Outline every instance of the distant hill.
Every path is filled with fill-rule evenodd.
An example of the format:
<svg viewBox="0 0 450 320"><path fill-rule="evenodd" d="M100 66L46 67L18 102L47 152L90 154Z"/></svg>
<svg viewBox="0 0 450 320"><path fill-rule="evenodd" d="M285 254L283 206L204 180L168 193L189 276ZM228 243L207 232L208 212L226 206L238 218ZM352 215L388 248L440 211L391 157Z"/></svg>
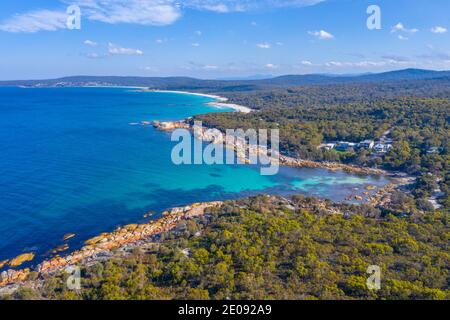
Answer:
<svg viewBox="0 0 450 320"><path fill-rule="evenodd" d="M442 79L450 80L450 71L438 71L415 69L400 70L375 74L349 75L322 75L318 74L300 75L288 75L265 79L218 80L204 80L186 77L138 77L116 76L80 76L66 77L57 79L39 80L0 81L0 86L20 86L43 87L66 86L88 86L86 85L99 86L103 85L110 86L143 86L155 89L188 90L219 91L225 92L230 91L236 92L243 91L248 91L273 87L286 87L316 85L343 84L348 83L376 83L421 80Z"/></svg>
<svg viewBox="0 0 450 320"><path fill-rule="evenodd" d="M288 75L260 81L260 83L285 86L293 86L323 84L356 83L367 82L386 82L412 80L421 80L436 79L446 77L450 77L450 71L437 71L417 69L406 69L404 70L394 71L374 74L354 75L341 76L337 75Z"/></svg>

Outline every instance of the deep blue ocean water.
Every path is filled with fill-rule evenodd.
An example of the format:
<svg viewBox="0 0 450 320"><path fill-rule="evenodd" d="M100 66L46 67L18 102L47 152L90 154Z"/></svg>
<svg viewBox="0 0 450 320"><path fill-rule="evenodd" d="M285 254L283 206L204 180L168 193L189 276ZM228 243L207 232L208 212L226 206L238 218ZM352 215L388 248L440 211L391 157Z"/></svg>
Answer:
<svg viewBox="0 0 450 320"><path fill-rule="evenodd" d="M282 168L277 176L261 176L258 167L222 165L175 166L171 161L171 150L175 143L170 141L170 135L156 130L150 126L134 126L129 123L145 121L182 119L196 114L225 111L205 104L212 98L184 94L139 92L128 88L58 88L44 89L0 88L0 260L13 257L21 253L32 251L38 253L37 262L47 255L48 251L62 244L62 236L67 233L74 233L78 235L69 241L71 248L78 248L83 241L102 232L111 231L119 225L145 221L142 215L151 210L160 212L167 208L202 201L229 199L267 192L280 194L299 193L327 198L338 201L369 184L382 185L387 182L383 178L352 175L340 172L333 173L320 169L304 169Z"/></svg>

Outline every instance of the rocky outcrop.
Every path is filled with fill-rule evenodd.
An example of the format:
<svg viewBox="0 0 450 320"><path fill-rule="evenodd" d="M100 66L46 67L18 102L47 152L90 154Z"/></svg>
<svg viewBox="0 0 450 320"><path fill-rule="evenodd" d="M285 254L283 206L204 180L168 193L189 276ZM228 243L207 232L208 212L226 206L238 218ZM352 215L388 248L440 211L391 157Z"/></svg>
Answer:
<svg viewBox="0 0 450 320"><path fill-rule="evenodd" d="M177 129L190 129L190 125L184 120L180 120L182 121L163 122L159 121L155 121L152 123L154 127L160 130L165 131L171 131Z"/></svg>
<svg viewBox="0 0 450 320"><path fill-rule="evenodd" d="M10 260L8 264L11 267L17 267L21 265L26 262L31 261L34 259L35 255L34 253L27 253L20 255Z"/></svg>
<svg viewBox="0 0 450 320"><path fill-rule="evenodd" d="M117 229L113 232L109 233L104 233L86 241L84 247L64 257L57 256L38 265L35 270L42 275L61 270L69 266L89 259L93 259L103 253L108 253L113 249L145 239L174 229L180 221L203 215L208 208L220 206L223 202L210 202L206 203L198 203L183 207L173 208L165 212L162 217L158 219L145 224L131 224ZM13 283L23 281L30 272L29 269L15 271L15 270L5 271L0 279L0 286L4 286ZM19 260L23 260L30 257L24 257Z"/></svg>
<svg viewBox="0 0 450 320"><path fill-rule="evenodd" d="M387 208L389 205L391 201L391 197L393 192L399 187L397 184L388 184L382 188L377 191L374 195L370 196L369 197L369 202L372 206L376 207Z"/></svg>
<svg viewBox="0 0 450 320"><path fill-rule="evenodd" d="M3 286L13 283L20 282L26 280L26 279L30 273L30 269L24 269L22 270L17 270L19 271L11 270L5 271L1 273L0 274L0 287Z"/></svg>
<svg viewBox="0 0 450 320"><path fill-rule="evenodd" d="M365 167L361 167L332 162L318 162L306 160L298 159L290 157L284 156L280 156L280 164L286 166L296 167L319 168L323 168L332 171L342 170L349 173L353 173L371 175L384 175L388 173L384 170L378 169Z"/></svg>
<svg viewBox="0 0 450 320"><path fill-rule="evenodd" d="M394 183L390 183L381 188L374 194L368 198L368 203L375 207L384 208L389 208L392 201L392 196L395 192L401 188L413 184L416 178L410 177L406 177L404 178L399 178L395 179Z"/></svg>
<svg viewBox="0 0 450 320"><path fill-rule="evenodd" d="M65 257L56 257L50 261L45 261L38 266L37 271L41 273L47 273L62 269L72 264L78 263L86 259L122 246L128 244L165 232L169 231L176 227L179 221L189 219L193 217L203 215L206 209L221 205L223 202L210 202L208 203L199 203L184 207L178 208L174 208L164 213L162 218L156 220L145 224L132 224L119 228L111 233L105 233L90 239L85 242L86 246L79 250Z"/></svg>

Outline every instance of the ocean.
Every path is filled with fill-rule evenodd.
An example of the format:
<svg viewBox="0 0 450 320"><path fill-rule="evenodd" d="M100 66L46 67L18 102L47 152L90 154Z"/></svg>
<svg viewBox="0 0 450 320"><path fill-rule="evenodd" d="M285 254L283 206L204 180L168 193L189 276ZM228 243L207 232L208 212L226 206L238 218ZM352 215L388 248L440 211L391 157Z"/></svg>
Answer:
<svg viewBox="0 0 450 320"><path fill-rule="evenodd" d="M348 196L370 184L380 186L388 183L384 177L362 176L316 169L282 168L277 176L261 176L258 166L230 165L174 165L171 160L171 150L176 143L170 141L170 134L158 131L151 126L131 125L142 121L183 119L197 114L230 111L207 105L213 98L175 93L140 92L129 88L0 88L0 261L27 252L36 252L35 264L48 256L50 251L63 243L63 235L74 232L77 236L67 241L72 249L79 248L85 240L100 233L112 231L119 225L146 221L142 216L151 210L159 213L168 208L203 201L232 199L264 193L285 194L297 193L342 201Z"/></svg>

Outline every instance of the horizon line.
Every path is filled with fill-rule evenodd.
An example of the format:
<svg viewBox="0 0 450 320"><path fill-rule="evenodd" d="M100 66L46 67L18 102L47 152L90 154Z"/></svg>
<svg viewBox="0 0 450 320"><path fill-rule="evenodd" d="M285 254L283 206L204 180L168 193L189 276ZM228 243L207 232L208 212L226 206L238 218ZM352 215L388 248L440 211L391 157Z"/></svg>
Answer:
<svg viewBox="0 0 450 320"><path fill-rule="evenodd" d="M105 77L128 78L158 78L162 79L175 78L184 78L207 81L248 81L269 80L271 79L289 76L313 76L336 77L356 77L368 75L377 75L395 72L408 71L408 70L412 71L439 72L450 72L450 69L441 70L416 68L406 68L402 69L394 69L385 71L375 72L344 73L297 73L274 75L261 75L263 78L253 79L249 78L260 76L258 74L252 75L232 76L220 78L221 77L211 78L204 78L193 76L174 75L166 76L152 76L130 75L71 75L48 78L32 79L14 79L0 80L0 82L25 81L47 81L64 79L68 78L85 77Z"/></svg>

